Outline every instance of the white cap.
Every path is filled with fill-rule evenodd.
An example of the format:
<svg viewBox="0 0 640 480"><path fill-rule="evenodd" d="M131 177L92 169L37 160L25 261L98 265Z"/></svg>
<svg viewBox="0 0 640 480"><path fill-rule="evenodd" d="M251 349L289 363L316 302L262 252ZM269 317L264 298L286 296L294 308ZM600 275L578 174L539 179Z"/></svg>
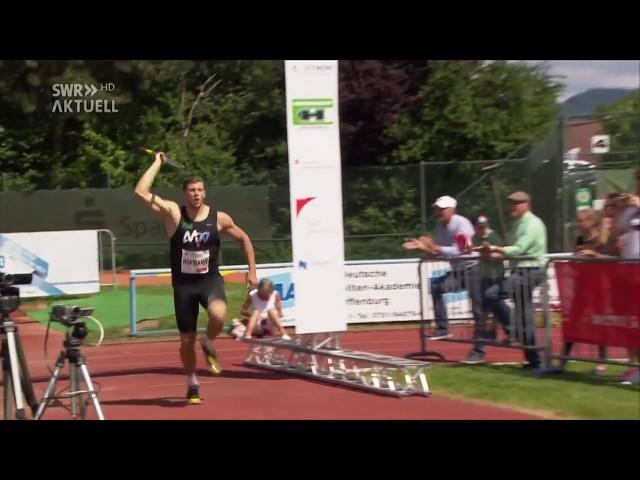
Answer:
<svg viewBox="0 0 640 480"><path fill-rule="evenodd" d="M443 209L446 208L456 208L457 204L457 201L453 198L449 196L440 196L433 204L433 205Z"/></svg>

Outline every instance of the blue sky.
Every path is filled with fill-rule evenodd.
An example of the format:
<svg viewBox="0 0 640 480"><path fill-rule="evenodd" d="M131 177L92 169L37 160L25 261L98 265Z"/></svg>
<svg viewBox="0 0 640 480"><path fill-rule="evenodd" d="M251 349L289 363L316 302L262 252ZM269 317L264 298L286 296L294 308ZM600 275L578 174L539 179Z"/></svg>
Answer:
<svg viewBox="0 0 640 480"><path fill-rule="evenodd" d="M564 76L562 80L566 86L564 92L560 95L559 100L563 101L572 96L592 88L640 88L640 60L549 60L544 62L550 64L550 74ZM528 63L539 63L544 61L539 60L529 60Z"/></svg>

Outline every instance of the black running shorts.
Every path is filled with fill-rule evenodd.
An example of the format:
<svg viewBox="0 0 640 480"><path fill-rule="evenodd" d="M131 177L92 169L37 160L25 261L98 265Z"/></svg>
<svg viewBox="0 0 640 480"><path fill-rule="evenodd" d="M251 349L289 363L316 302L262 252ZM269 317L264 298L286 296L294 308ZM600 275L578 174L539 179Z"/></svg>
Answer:
<svg viewBox="0 0 640 480"><path fill-rule="evenodd" d="M208 305L212 300L217 299L227 302L224 290L224 278L220 275L215 275L193 280L176 282L173 286L174 294L174 303L177 325L180 332L185 333L192 333L197 331L197 319L200 305L207 309Z"/></svg>

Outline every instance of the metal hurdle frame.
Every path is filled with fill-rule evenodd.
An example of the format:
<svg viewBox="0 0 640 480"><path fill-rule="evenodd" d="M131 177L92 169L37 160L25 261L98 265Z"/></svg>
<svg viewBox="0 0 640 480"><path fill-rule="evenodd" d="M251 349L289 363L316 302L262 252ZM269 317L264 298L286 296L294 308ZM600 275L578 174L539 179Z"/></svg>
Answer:
<svg viewBox="0 0 640 480"><path fill-rule="evenodd" d="M339 334L333 333L299 335L292 340L274 339L241 339L250 345L250 352L244 364L283 373L393 396L399 398L412 395L429 396L430 392L425 370L430 366L428 363L340 348Z"/></svg>

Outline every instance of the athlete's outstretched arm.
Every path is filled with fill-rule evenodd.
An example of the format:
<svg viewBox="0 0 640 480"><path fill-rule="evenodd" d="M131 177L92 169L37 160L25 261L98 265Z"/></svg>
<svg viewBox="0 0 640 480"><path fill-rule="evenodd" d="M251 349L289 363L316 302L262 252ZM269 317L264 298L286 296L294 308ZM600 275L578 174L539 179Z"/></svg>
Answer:
<svg viewBox="0 0 640 480"><path fill-rule="evenodd" d="M246 256L249 272L248 271L247 282L252 289L257 287L257 279L254 248L248 235L241 228L236 225L231 217L224 212L218 211L218 223L220 226L220 232L226 233L241 244Z"/></svg>
<svg viewBox="0 0 640 480"><path fill-rule="evenodd" d="M164 153L160 152L156 154L152 165L148 168L139 181L135 189L135 193L152 211L161 215L169 217L179 215L179 206L174 202L163 199L150 191L152 184L162 165L164 160Z"/></svg>

